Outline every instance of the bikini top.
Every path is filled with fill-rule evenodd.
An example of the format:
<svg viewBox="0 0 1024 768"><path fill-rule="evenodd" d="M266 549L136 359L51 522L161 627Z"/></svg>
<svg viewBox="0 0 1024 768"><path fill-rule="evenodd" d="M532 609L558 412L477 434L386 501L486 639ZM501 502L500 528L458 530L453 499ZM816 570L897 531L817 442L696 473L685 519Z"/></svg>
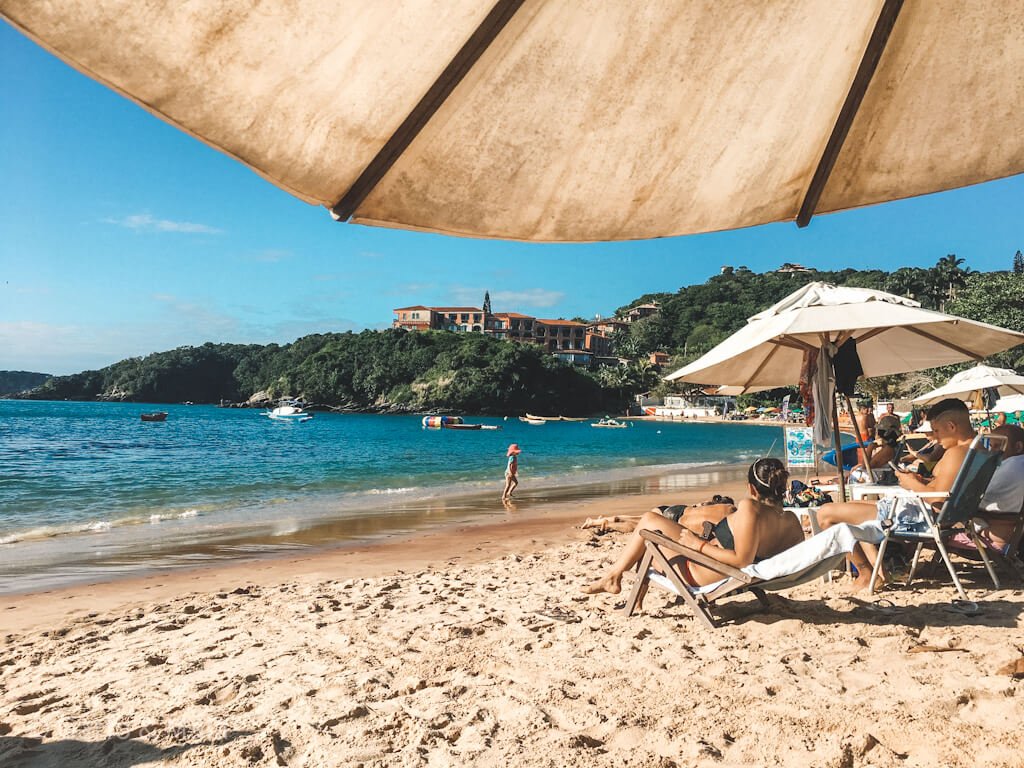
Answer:
<svg viewBox="0 0 1024 768"><path fill-rule="evenodd" d="M718 523L714 527L713 531L714 537L722 548L730 550L735 550L735 544L734 537L728 522L728 517L725 517Z"/></svg>

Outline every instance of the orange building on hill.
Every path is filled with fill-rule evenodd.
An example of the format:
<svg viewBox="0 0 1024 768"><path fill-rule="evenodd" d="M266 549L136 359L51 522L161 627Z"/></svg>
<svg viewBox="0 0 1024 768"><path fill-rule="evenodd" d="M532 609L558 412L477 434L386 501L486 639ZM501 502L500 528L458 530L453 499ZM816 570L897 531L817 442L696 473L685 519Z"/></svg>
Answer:
<svg viewBox="0 0 1024 768"><path fill-rule="evenodd" d="M393 327L411 331L422 330L446 330L456 332L478 332L506 340L538 344L567 362L589 364L595 354L601 357L610 353L611 340L603 334L591 332L586 324L565 319L542 319L515 312L490 313L476 307L431 307L417 305L394 309Z"/></svg>

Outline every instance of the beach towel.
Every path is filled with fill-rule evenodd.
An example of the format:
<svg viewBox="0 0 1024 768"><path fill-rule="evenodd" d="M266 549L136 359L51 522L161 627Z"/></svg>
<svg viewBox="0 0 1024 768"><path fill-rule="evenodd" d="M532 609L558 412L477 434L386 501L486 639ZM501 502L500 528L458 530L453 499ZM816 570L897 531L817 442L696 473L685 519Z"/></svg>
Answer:
<svg viewBox="0 0 1024 768"><path fill-rule="evenodd" d="M862 525L838 524L809 538L779 554L739 570L764 582L772 581L771 590L785 589L820 577L823 573L807 570L818 564L826 571L832 567L837 556L850 554L858 542L877 544L883 540L882 528L874 521ZM695 594L711 593L727 582L727 578L718 582L691 590ZM664 586L663 582L670 584L664 577L656 578L653 574L650 579Z"/></svg>

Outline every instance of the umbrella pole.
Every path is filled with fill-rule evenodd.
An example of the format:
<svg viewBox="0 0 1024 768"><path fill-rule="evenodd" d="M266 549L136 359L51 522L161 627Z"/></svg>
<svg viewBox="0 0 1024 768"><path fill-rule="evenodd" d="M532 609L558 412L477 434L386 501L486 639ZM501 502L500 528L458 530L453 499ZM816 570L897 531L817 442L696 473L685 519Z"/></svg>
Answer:
<svg viewBox="0 0 1024 768"><path fill-rule="evenodd" d="M843 466L841 440L839 429L838 409L835 395L832 397L833 440L838 474L838 483L840 502L847 502L845 486L845 480L843 472Z"/></svg>
<svg viewBox="0 0 1024 768"><path fill-rule="evenodd" d="M858 444L862 443L863 439L863 434L860 429L855 414L851 400L849 395L844 395L845 400L848 408ZM870 459L866 445L862 449L865 460L865 466L870 482L874 483L875 479L870 464Z"/></svg>

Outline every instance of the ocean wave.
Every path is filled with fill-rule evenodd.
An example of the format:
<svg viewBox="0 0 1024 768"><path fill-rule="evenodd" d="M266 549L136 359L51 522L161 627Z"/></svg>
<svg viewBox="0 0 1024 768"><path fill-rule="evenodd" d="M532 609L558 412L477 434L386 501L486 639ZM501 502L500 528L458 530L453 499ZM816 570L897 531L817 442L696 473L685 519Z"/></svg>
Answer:
<svg viewBox="0 0 1024 768"><path fill-rule="evenodd" d="M63 536L105 533L115 529L144 524L156 524L169 520L185 520L194 518L200 515L199 509L189 509L181 512L153 513L147 517L139 516L129 516L121 518L71 522L63 525L37 527L8 533L0 536L0 545L42 540Z"/></svg>

